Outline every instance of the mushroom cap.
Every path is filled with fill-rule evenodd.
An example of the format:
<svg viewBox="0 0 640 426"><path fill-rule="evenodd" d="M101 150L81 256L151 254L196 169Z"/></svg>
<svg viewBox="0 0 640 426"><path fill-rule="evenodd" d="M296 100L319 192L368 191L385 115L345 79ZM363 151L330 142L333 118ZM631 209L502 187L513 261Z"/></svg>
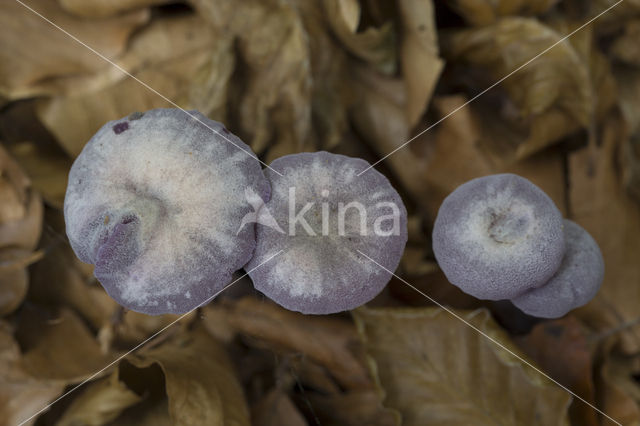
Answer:
<svg viewBox="0 0 640 426"><path fill-rule="evenodd" d="M513 298L532 288L539 287L548 281L560 266L564 252L564 238L562 230L562 215L553 202L542 190L528 180L513 174L498 174L474 179L461 185L446 198L440 207L434 226L432 239L434 253L439 265L449 281L467 293L481 299L499 300Z"/></svg>
<svg viewBox="0 0 640 426"><path fill-rule="evenodd" d="M589 302L597 293L604 277L604 262L601 252L597 243L586 230L574 222L564 219L564 228L566 249L562 264L554 276L545 285L530 290L512 300L513 304L524 312L530 315L543 318L559 318L568 312Z"/></svg>
<svg viewBox="0 0 640 426"><path fill-rule="evenodd" d="M324 152L288 154L273 161L271 167L284 175L280 176L270 170L265 171L272 188L272 197L261 210L259 223L256 229L257 245L254 256L246 268L256 288L285 308L307 314L328 314L355 308L373 299L384 287L392 275L359 253L358 249L390 271L394 271L398 266L407 238L406 210L400 197L385 176L372 169L360 176L355 176L370 165L365 160ZM262 263L280 250L284 251L268 263ZM306 224L294 219L301 214ZM360 217L366 217L363 228ZM293 212L290 216L290 199Z"/></svg>
<svg viewBox="0 0 640 426"><path fill-rule="evenodd" d="M89 141L71 168L64 206L66 229L72 248L82 261L95 264L95 275L112 298L129 309L147 314L184 313L200 305L230 282L232 273L246 264L251 257L255 244L254 227L245 227L238 233L241 218L253 210L244 195L247 188L267 199L269 195L269 185L255 156L247 145L226 130L222 124L211 120L196 111L189 112L201 122L178 109L157 109L107 123Z"/></svg>

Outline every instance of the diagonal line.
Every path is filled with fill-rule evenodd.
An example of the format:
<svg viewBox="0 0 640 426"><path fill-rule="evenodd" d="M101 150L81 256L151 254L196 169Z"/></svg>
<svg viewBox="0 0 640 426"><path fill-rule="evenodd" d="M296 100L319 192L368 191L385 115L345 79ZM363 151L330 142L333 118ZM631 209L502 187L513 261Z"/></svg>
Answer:
<svg viewBox="0 0 640 426"><path fill-rule="evenodd" d="M47 410L52 406L85 384L98 376L98 375L128 356L159 335L197 309L197 307L183 314L173 321L119 357L101 369L92 374L92 375L68 391L63 394L53 401L26 419L20 422L17 426L22 426L38 415ZM203 302L200 306L207 304L220 294L255 270L285 251L281 250L276 253L255 267L246 272L241 276L214 294Z"/></svg>
<svg viewBox="0 0 640 426"><path fill-rule="evenodd" d="M358 253L368 259L379 267L404 283L436 305L450 314L483 336L502 349L506 351L519 360L573 396L589 406L608 419L619 426L623 425L599 409L539 369L526 360L509 349L497 340L490 336L450 309L440 303L417 288L382 265L358 249L356 249Z"/></svg>
<svg viewBox="0 0 640 426"><path fill-rule="evenodd" d="M230 143L238 149L244 152L251 157L280 176L284 176L282 174L259 159L250 152L235 143L217 130L213 128L188 111L184 109L170 99L163 95L146 83L136 77L128 71L99 52L73 35L20 0L14 0L18 3L51 25L107 62L135 81L167 102L204 126Z"/></svg>
<svg viewBox="0 0 640 426"><path fill-rule="evenodd" d="M359 173L357 176L360 176L404 147L427 132L477 99L503 82L514 74L521 70L572 36L586 27L605 14L625 0L618 0L618 1L588 21L530 59L503 77L499 80L476 95L460 106L456 108L416 135Z"/></svg>

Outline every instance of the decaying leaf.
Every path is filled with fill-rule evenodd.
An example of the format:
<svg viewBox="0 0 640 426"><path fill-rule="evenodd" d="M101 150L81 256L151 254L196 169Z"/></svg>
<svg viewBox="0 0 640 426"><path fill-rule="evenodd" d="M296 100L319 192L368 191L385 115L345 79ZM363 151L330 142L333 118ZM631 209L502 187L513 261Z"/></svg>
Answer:
<svg viewBox="0 0 640 426"><path fill-rule="evenodd" d="M251 414L253 426L307 426L307 422L287 395L277 389L273 389L262 398L254 407Z"/></svg>
<svg viewBox="0 0 640 426"><path fill-rule="evenodd" d="M151 90L114 68L109 69L91 79L91 85L68 96L61 96L42 101L38 108L38 116L71 156L77 156L86 142L107 121L121 118L133 112L151 109L173 107L162 96L187 109L195 109L223 121L227 99L226 86L232 71L234 62L229 39L215 34L198 16L188 15L156 21L135 36L127 50L118 61L126 69L158 93Z"/></svg>
<svg viewBox="0 0 640 426"><path fill-rule="evenodd" d="M598 243L602 251L606 267L603 285L593 303L594 309L600 302L610 311L620 324L637 318L640 301L640 265L637 261L637 255L640 251L640 241L637 237L640 233L640 205L631 198L625 189L615 165L620 155L625 133L619 119L611 119L603 129L602 146L591 149L582 149L571 154L569 158L569 193L573 219L587 230ZM636 353L640 347L640 327L634 327L623 333L626 350ZM613 327L616 323L607 325Z"/></svg>
<svg viewBox="0 0 640 426"><path fill-rule="evenodd" d="M407 97L406 102L407 123L411 128L417 125L420 117L424 114L444 65L443 61L438 57L438 46L433 5L431 1L409 0L403 0L397 3L402 21L403 35L401 47L401 55L402 73L406 86Z"/></svg>
<svg viewBox="0 0 640 426"><path fill-rule="evenodd" d="M16 336L23 350L21 362L25 371L32 376L44 380L59 380L68 383L79 382L106 366L114 359L114 355L102 353L97 341L87 328L80 317L72 311L64 308L55 312L26 305L20 312L21 317Z"/></svg>
<svg viewBox="0 0 640 426"><path fill-rule="evenodd" d="M56 424L58 426L74 426L78 425L95 426L101 426L113 420L120 415L122 411L129 407L138 403L142 398L134 392L119 380L117 369L111 375L87 385L80 396L73 400L73 401Z"/></svg>
<svg viewBox="0 0 640 426"><path fill-rule="evenodd" d="M234 1L230 0L211 2L203 0L190 0L218 33L231 35L238 43L244 79L235 89L232 103L237 109L240 136L257 152L263 152L268 145L276 141L287 146L293 146L300 150L310 147L311 111L310 105L311 87L309 53L306 34L301 18L296 12L293 5L276 0L263 1L253 0Z"/></svg>
<svg viewBox="0 0 640 426"><path fill-rule="evenodd" d="M534 19L509 17L489 26L462 30L452 34L446 43L446 57L488 70L492 78L486 86L505 77L556 43L560 43L501 83L514 105L501 101L498 111L512 116L513 121L519 120L531 132L526 140L511 148L516 158L523 158L556 141L561 137L575 130L575 126L589 127L594 113L593 91L589 73L589 66L568 41L561 41L562 35ZM516 105L519 113L509 112Z"/></svg>
<svg viewBox="0 0 640 426"><path fill-rule="evenodd" d="M223 347L213 339L202 329L198 328L192 332L177 334L157 347L147 347L127 359L138 368L144 368L157 363L161 368L165 377L166 391L169 401L168 410L174 425L183 426L209 425L214 426L246 426L250 425L248 408L244 398L243 391L235 375L233 367Z"/></svg>
<svg viewBox="0 0 640 426"><path fill-rule="evenodd" d="M0 5L0 96L10 99L23 98L41 94L52 94L68 88L66 78L77 75L85 75L111 66L102 59L16 1L3 1ZM148 21L149 16L148 11L143 10L101 20L83 20L68 14L60 6L57 1L43 0L31 0L23 2L28 6L107 57L112 58L122 52L129 36L136 28Z"/></svg>
<svg viewBox="0 0 640 426"><path fill-rule="evenodd" d="M454 0L452 6L455 10L463 16L470 24L479 26L493 24L503 17L517 15L523 16L538 15L546 12L559 2L556 0L465 0Z"/></svg>
<svg viewBox="0 0 640 426"><path fill-rule="evenodd" d="M640 373L640 358L636 357L628 357L612 354L606 356L600 371L601 386L605 390L602 394L603 406L607 413L625 425L631 425L635 426L640 425L640 383L633 378Z"/></svg>
<svg viewBox="0 0 640 426"><path fill-rule="evenodd" d="M401 426L401 418L395 410L389 409L382 406L379 396L374 390L364 390L351 392L344 394L328 395L310 394L309 397L310 402L317 414L320 424L327 426L358 426L362 425L373 426Z"/></svg>
<svg viewBox="0 0 640 426"><path fill-rule="evenodd" d="M568 316L561 319L540 323L535 326L529 334L516 340L522 350L552 377L559 382L593 405L597 405L596 401L592 368L593 368L592 349L589 345L585 328L574 316ZM598 426L599 424L596 412L584 402L574 399L570 409L572 424L578 424L584 426ZM606 412L615 418L615 414Z"/></svg>
<svg viewBox="0 0 640 426"><path fill-rule="evenodd" d="M428 425L568 425L567 408L571 399L570 395L446 311L438 308L406 309L360 309L354 312L356 323L371 360L371 364L384 396L384 405L399 410L405 426ZM456 313L516 353L522 354L509 340L505 333L492 321L487 311L460 312Z"/></svg>
<svg viewBox="0 0 640 426"><path fill-rule="evenodd" d="M116 15L128 11L154 5L158 5L167 3L171 0L57 0L60 4L60 6L70 13L78 16L92 18L98 18Z"/></svg>
<svg viewBox="0 0 640 426"><path fill-rule="evenodd" d="M334 33L340 40L348 51L360 59L370 63L378 70L387 74L393 73L396 67L395 34L393 23L389 20L379 28L369 27L361 32L357 31L360 23L361 8L358 0L322 0L327 16L327 20Z"/></svg>
<svg viewBox="0 0 640 426"><path fill-rule="evenodd" d="M20 350L12 335L11 329L6 321L0 321L0 414L0 426L12 426L21 423L48 404L63 391L65 383L60 381L42 381L30 376L23 371L20 364ZM24 424L30 426L35 423L35 418Z"/></svg>
<svg viewBox="0 0 640 426"><path fill-rule="evenodd" d="M351 389L366 388L370 387L370 379L358 352L357 337L354 328L347 322L332 318L309 316L283 309L271 302L257 300L251 297L247 297L235 302L226 302L205 307L203 311L207 327L216 328L218 323L225 323L237 332L265 341L273 348L303 353L319 364L325 366L342 385Z"/></svg>

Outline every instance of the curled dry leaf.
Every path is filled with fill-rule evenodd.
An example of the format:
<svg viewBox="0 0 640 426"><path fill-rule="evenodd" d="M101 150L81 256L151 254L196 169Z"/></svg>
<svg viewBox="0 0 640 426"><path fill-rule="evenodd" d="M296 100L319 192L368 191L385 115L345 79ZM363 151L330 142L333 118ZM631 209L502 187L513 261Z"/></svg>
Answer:
<svg viewBox="0 0 640 426"><path fill-rule="evenodd" d="M311 92L310 65L308 39L301 18L292 4L275 0L264 1L252 0L241 1L227 0L212 2L205 0L191 0L192 3L219 33L229 35L237 40L244 79L235 87L234 106L237 110L240 137L257 152L263 152L268 145L276 141L287 146L295 146L299 151L310 145L311 116L310 100Z"/></svg>
<svg viewBox="0 0 640 426"><path fill-rule="evenodd" d="M625 425L631 425L635 426L640 425L640 383L633 377L640 373L640 358L636 357L627 357L609 353L605 357L599 372L600 385L603 390L602 395L602 402L603 410L620 422Z"/></svg>
<svg viewBox="0 0 640 426"><path fill-rule="evenodd" d="M492 24L507 16L520 15L530 16L543 14L557 4L559 0L465 0L454 0L452 6L461 15L472 25L482 26Z"/></svg>
<svg viewBox="0 0 640 426"><path fill-rule="evenodd" d="M269 301L260 301L250 296L237 301L205 306L203 310L205 325L209 328L218 328L218 323L229 326L237 332L263 341L270 347L276 349L303 353L314 361L328 369L339 383L348 389L369 388L371 383L360 352L356 333L350 323L334 318L309 316L286 310Z"/></svg>
<svg viewBox="0 0 640 426"><path fill-rule="evenodd" d="M385 406L398 410L402 416L404 425L519 425L568 425L567 409L571 399L570 395L446 311L434 308L412 309L361 309L354 312L357 326L371 360L371 364L382 393ZM455 312L515 353L522 354L509 340L506 334L490 317L486 310L469 312L461 311Z"/></svg>
<svg viewBox="0 0 640 426"><path fill-rule="evenodd" d="M401 55L402 73L406 88L407 97L405 106L407 121L410 128L416 126L420 117L424 114L445 63L438 57L438 45L433 6L432 1L410 0L401 0L398 5L403 31L401 45Z"/></svg>
<svg viewBox="0 0 640 426"><path fill-rule="evenodd" d="M625 190L616 166L620 157L625 135L624 127L619 119L613 118L604 124L602 146L576 151L569 156L569 194L572 211L572 219L586 229L598 243L602 252L606 267L605 275L602 287L591 306L587 304L587 308L598 309L603 305L613 312L619 323L623 323L634 320L638 315L640 300L640 264L637 260L637 255L640 251L640 241L637 237L640 233L640 206ZM625 350L631 352L640 351L640 327L635 326L622 333ZM614 323L606 326L611 327L618 325Z"/></svg>
<svg viewBox="0 0 640 426"><path fill-rule="evenodd" d="M537 324L529 334L516 340L522 350L552 377L559 382L593 405L597 405L595 398L595 387L592 375L593 362L592 355L592 349L589 345L585 328L573 315L562 318ZM581 401L574 399L569 411L572 423L584 426L598 426L598 414L590 407ZM609 413L615 418L613 413Z"/></svg>
<svg viewBox="0 0 640 426"><path fill-rule="evenodd" d="M70 13L81 17L96 18L106 17L120 14L123 12L155 5L158 5L171 2L169 0L57 0L60 4L60 6Z"/></svg>
<svg viewBox="0 0 640 426"><path fill-rule="evenodd" d="M111 354L106 354L101 351L98 342L88 329L80 317L71 310L64 308L55 313L48 312L37 308L33 305L25 305L21 311L16 336L23 350L23 356L21 360L24 370L32 376L44 380L59 380L69 383L76 383L85 379L111 362L115 357Z"/></svg>
<svg viewBox="0 0 640 426"><path fill-rule="evenodd" d="M563 41L501 83L520 114L512 118L524 121L531 134L514 149L515 158L522 158L547 146L577 126L588 127L594 114L594 103L592 85L589 73L589 66L568 41ZM488 70L492 77L492 82L500 80L561 39L562 35L534 19L509 17L489 26L463 30L453 33L445 43L446 57L454 61L462 62ZM508 108L509 104L503 102L502 108ZM544 133L535 134L536 130Z"/></svg>
<svg viewBox="0 0 640 426"><path fill-rule="evenodd" d="M233 69L234 61L229 38L215 33L197 15L186 15L157 20L133 37L127 50L116 62L159 93L186 109L197 109L204 114L213 116L220 120L224 119L225 107L227 100L227 83ZM42 101L38 106L37 113L42 122L56 137L67 153L75 157L94 133L107 121L117 119L133 112L171 106L160 96L113 67L92 77L84 89L67 96L60 96Z"/></svg>
<svg viewBox="0 0 640 426"><path fill-rule="evenodd" d="M80 396L76 397L65 411L61 418L57 421L56 426L75 426L79 425L94 426L98 426L103 425L113 420L120 415L123 410L141 401L141 397L127 387L124 383L119 380L117 368L110 376L87 384Z"/></svg>
<svg viewBox="0 0 640 426"><path fill-rule="evenodd" d="M201 328L197 328L193 331L176 334L158 346L145 348L126 359L138 368L145 368L158 363L164 374L167 394L169 402L168 409L174 425L181 426L201 425L222 426L250 426L248 408L241 387L225 349Z"/></svg>
<svg viewBox="0 0 640 426"><path fill-rule="evenodd" d="M57 93L67 87L65 81L69 76L87 74L111 66L102 59L16 1L2 1L0 5L0 96L10 99L16 99L38 95ZM83 20L66 13L55 0L31 0L24 3L110 59L123 51L130 34L137 28L148 21L149 15L146 10L124 14L112 18L97 20Z"/></svg>
<svg viewBox="0 0 640 426"><path fill-rule="evenodd" d="M618 59L631 65L640 66L640 47L637 41L640 36L640 20L628 21L624 26L624 33L614 41L611 47L611 53Z"/></svg>
<svg viewBox="0 0 640 426"><path fill-rule="evenodd" d="M251 416L253 426L307 426L306 420L298 410L287 394L277 389L273 389L263 396L261 400L256 403L252 409Z"/></svg>
<svg viewBox="0 0 640 426"><path fill-rule="evenodd" d="M25 373L20 364L20 349L13 337L8 323L0 320L0 414L0 426L12 426L20 423L30 417L36 412L56 398L64 390L65 382L59 381L38 380ZM30 426L34 424L36 419L33 419L23 424Z"/></svg>
<svg viewBox="0 0 640 426"><path fill-rule="evenodd" d="M391 74L396 70L395 33L393 24L390 20L378 28L372 26L360 32L358 28L360 23L361 7L358 0L322 0L327 16L328 24L347 50L356 57L369 63L378 70L386 74Z"/></svg>
<svg viewBox="0 0 640 426"><path fill-rule="evenodd" d="M399 426L402 424L400 415L394 410L382 406L379 395L373 390L362 390L358 391L354 391L343 394L323 395L317 393L309 394L309 402L313 408L321 425L326 426L358 426L362 425L373 426Z"/></svg>

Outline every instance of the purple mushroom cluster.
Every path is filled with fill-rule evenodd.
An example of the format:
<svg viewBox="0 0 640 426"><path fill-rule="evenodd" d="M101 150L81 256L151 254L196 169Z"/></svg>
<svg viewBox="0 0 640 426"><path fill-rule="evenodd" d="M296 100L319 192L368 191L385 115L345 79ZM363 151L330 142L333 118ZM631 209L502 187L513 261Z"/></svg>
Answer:
<svg viewBox="0 0 640 426"><path fill-rule="evenodd" d="M326 314L352 309L369 301L383 289L398 265L407 239L407 213L400 197L385 177L373 169L358 177L370 165L363 160L325 152L295 154L276 159L265 171L249 147L222 125L194 111L187 112L177 109L156 109L107 123L89 141L72 166L64 206L66 228L71 246L81 260L95 265L94 274L112 298L129 309L148 314L184 313L204 304L231 282L233 273L244 267L256 288L286 308L310 314ZM363 254L377 261L377 265L366 260Z"/></svg>
<svg viewBox="0 0 640 426"><path fill-rule="evenodd" d="M510 299L514 305L529 315L545 318L557 318L591 300L600 288L604 274L604 260L597 244L587 231L572 221L565 219L551 199L539 188L528 180L513 174L498 174L474 179L461 185L445 199L439 210L433 229L433 249L437 261L449 281L468 294L481 299L495 300Z"/></svg>

